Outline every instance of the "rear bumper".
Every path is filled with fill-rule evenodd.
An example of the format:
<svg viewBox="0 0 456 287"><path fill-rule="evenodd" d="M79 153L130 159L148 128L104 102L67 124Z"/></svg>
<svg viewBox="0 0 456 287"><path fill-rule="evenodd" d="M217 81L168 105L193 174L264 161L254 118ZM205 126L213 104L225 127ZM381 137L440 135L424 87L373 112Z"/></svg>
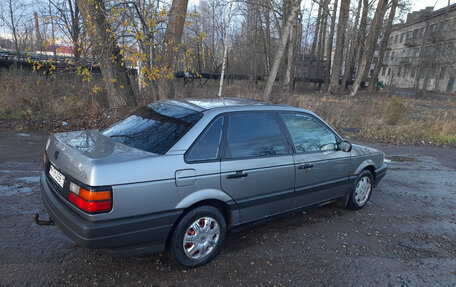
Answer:
<svg viewBox="0 0 456 287"><path fill-rule="evenodd" d="M381 167L375 170L375 178L374 187L376 187L384 176L386 175L387 171L387 165L385 164L384 163Z"/></svg>
<svg viewBox="0 0 456 287"><path fill-rule="evenodd" d="M180 210L153 214L137 217L100 221L88 221L69 208L55 192L51 188L43 172L40 180L42 197L45 207L49 215L52 219L63 232L80 246L90 248L114 249L117 253L131 255L135 255L143 253L161 252L165 249L166 241L169 233L173 225L182 213Z"/></svg>

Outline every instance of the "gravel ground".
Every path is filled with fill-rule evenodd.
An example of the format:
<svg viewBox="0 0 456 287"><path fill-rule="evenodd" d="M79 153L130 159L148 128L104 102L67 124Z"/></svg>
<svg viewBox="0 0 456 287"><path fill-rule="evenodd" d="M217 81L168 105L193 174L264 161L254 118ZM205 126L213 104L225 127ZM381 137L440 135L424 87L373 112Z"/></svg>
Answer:
<svg viewBox="0 0 456 287"><path fill-rule="evenodd" d="M165 253L138 257L121 258L112 256L103 251L85 249L77 246L55 226L38 226L33 223L32 214L41 213L43 218L47 217L40 199L38 178L41 170L41 160L46 134L22 134L6 130L0 130L0 286L231 286L456 286L456 149L431 147L381 145L369 144L383 150L391 160L389 172L374 192L368 205L360 211L351 211L332 204L303 213L281 218L229 235L222 251L214 261L205 266L195 269L187 269L173 265Z"/></svg>

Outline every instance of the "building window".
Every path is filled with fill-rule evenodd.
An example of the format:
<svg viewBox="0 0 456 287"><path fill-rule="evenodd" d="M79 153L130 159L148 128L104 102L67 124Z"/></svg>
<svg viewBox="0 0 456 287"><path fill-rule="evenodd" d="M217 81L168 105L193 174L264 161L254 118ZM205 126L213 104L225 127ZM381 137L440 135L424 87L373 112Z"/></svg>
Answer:
<svg viewBox="0 0 456 287"><path fill-rule="evenodd" d="M413 38L417 38L418 36L418 29L415 29L413 32Z"/></svg>
<svg viewBox="0 0 456 287"><path fill-rule="evenodd" d="M387 76L390 76L391 74L391 68L388 68Z"/></svg>
<svg viewBox="0 0 456 287"><path fill-rule="evenodd" d="M441 67L439 78L442 79L444 79L446 70L446 67Z"/></svg>
<svg viewBox="0 0 456 287"><path fill-rule="evenodd" d="M400 77L401 75L401 67L398 68L397 76Z"/></svg>
<svg viewBox="0 0 456 287"><path fill-rule="evenodd" d="M390 52L386 52L386 55L385 60L388 60L390 56Z"/></svg>
<svg viewBox="0 0 456 287"><path fill-rule="evenodd" d="M424 54L425 56L429 56L431 51L431 47L429 46L425 48L425 53Z"/></svg>
<svg viewBox="0 0 456 287"><path fill-rule="evenodd" d="M436 32L437 28L437 26L438 25L434 24L431 26L431 30L433 33Z"/></svg>
<svg viewBox="0 0 456 287"><path fill-rule="evenodd" d="M438 47L435 51L435 56L438 57L440 56L441 52L439 48Z"/></svg>
<svg viewBox="0 0 456 287"><path fill-rule="evenodd" d="M403 77L407 77L406 76L408 72L408 68L406 67L404 70Z"/></svg>
<svg viewBox="0 0 456 287"><path fill-rule="evenodd" d="M415 78L416 70L416 68L412 68L411 73L410 77L411 75L411 78Z"/></svg>
<svg viewBox="0 0 456 287"><path fill-rule="evenodd" d="M403 43L404 35L404 34L403 32L400 36L400 43Z"/></svg>
<svg viewBox="0 0 456 287"><path fill-rule="evenodd" d="M426 27L422 27L424 28L421 28L421 36L419 37L424 37L426 31Z"/></svg>
<svg viewBox="0 0 456 287"><path fill-rule="evenodd" d="M396 35L395 38L394 43L396 44L398 41L398 36L400 35Z"/></svg>
<svg viewBox="0 0 456 287"><path fill-rule="evenodd" d="M395 51L392 51L391 58L391 60L394 60Z"/></svg>
<svg viewBox="0 0 456 287"><path fill-rule="evenodd" d="M385 67L383 67L382 70L382 76L385 76L387 68Z"/></svg>

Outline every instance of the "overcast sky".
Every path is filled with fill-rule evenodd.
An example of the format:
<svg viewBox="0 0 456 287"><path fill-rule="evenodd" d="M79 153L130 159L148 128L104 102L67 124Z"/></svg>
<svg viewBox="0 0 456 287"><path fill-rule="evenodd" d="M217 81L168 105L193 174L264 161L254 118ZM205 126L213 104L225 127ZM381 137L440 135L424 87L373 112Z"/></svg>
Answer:
<svg viewBox="0 0 456 287"><path fill-rule="evenodd" d="M412 6L412 11L420 10L425 8L428 6L435 6L434 10L436 10L444 7L448 4L448 0L414 0ZM456 1L455 0L451 0L451 4L452 4L456 3Z"/></svg>

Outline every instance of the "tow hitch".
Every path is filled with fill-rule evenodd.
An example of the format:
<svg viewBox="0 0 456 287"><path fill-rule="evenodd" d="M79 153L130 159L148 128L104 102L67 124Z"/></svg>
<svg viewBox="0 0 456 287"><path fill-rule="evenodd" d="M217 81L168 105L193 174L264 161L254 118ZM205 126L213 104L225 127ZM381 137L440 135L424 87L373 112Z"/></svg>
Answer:
<svg viewBox="0 0 456 287"><path fill-rule="evenodd" d="M39 220L39 214L34 214L33 217L34 220L37 225L54 225L54 223L50 217L50 219L46 221L47 220Z"/></svg>

